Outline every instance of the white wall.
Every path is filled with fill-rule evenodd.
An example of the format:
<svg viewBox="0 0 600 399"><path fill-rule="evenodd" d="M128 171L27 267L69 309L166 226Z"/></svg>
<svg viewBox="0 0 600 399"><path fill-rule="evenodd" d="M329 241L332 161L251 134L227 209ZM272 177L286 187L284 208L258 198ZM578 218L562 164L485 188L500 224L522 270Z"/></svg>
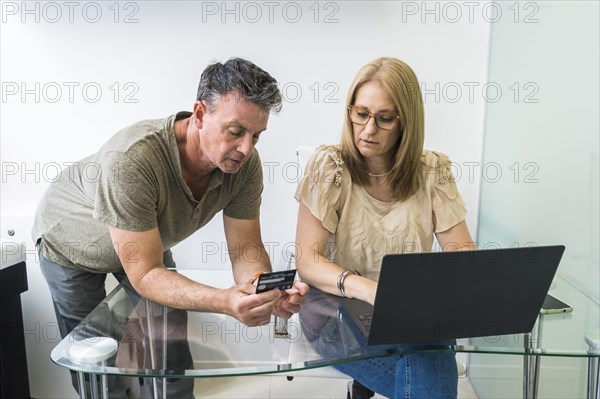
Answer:
<svg viewBox="0 0 600 399"><path fill-rule="evenodd" d="M535 15L537 22L526 24L497 24L493 25L490 79L517 88L513 82L520 82L520 98L507 103L489 104L487 114L484 163L508 166L501 179L483 179L480 227L482 240L492 240L504 246L533 242L539 245L564 244L566 248L559 272L600 303L599 228L600 74L599 3L586 1L566 2L540 2Z"/></svg>
<svg viewBox="0 0 600 399"><path fill-rule="evenodd" d="M38 398L64 396L69 384L56 384L57 378L66 378L66 372L50 364L48 355L56 340L49 336L54 320L48 292L38 270L29 236L31 220L40 197L61 166L92 153L117 130L140 119L163 117L178 111L191 109L200 73L209 62L238 56L250 59L279 79L286 99L282 113L273 116L259 144L266 180L261 218L264 239L274 258L294 240L296 204L292 197L297 181L294 147L338 142L347 87L358 69L373 58L384 55L402 58L414 68L426 91L426 147L444 152L455 162L458 184L469 209L467 221L472 232L476 233L485 105L491 100L486 88L489 23L494 13L485 3L450 3L338 1L334 2L162 2L158 1L108 2L3 2L0 47L2 91L0 128L2 169L1 203L2 237L10 227L18 230L14 239L26 241L29 257L30 290L23 295L32 393ZM220 217L174 250L178 264L183 267L228 268Z"/></svg>
<svg viewBox="0 0 600 399"><path fill-rule="evenodd" d="M600 57L600 3L584 1L521 2L519 23L514 22L514 2L503 2L503 11L509 18L492 25L489 79L511 87L512 101L487 104L484 163L502 165L504 174L499 178L491 174L482 179L479 239L481 243L502 246L546 245L563 244L566 248L557 272L584 294L577 294L575 289L550 288L550 294L568 302L574 309L567 328L561 328L558 316L547 316L541 340L543 346L586 349L582 332L598 328L600 296L599 237L599 205ZM522 359L517 357L476 355L471 357L471 382L481 397L521 397ZM551 358L542 357L539 397L578 398L585 396L586 371L584 359Z"/></svg>

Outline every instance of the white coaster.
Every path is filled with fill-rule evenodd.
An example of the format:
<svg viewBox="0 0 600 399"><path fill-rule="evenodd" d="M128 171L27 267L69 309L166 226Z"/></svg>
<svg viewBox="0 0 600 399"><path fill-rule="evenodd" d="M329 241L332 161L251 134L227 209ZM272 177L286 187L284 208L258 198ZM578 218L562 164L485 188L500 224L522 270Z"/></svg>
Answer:
<svg viewBox="0 0 600 399"><path fill-rule="evenodd" d="M92 337L77 342L69 348L69 357L73 362L91 364L100 363L114 355L117 351L118 345L117 341L108 337Z"/></svg>

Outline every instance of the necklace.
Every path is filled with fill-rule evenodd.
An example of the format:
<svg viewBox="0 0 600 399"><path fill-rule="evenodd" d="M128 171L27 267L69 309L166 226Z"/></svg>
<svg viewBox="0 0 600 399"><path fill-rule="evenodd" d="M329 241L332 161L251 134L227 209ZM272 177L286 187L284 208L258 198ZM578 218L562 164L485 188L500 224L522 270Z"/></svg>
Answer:
<svg viewBox="0 0 600 399"><path fill-rule="evenodd" d="M373 174L367 171L367 174L371 177L382 177L387 175L391 173L392 170L391 170L387 172L382 174Z"/></svg>

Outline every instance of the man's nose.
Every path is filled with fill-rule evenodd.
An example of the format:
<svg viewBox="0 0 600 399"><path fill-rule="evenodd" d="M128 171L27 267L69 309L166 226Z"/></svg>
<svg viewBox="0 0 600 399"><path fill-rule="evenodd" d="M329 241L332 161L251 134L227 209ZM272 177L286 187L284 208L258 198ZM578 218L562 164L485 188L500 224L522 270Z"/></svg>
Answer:
<svg viewBox="0 0 600 399"><path fill-rule="evenodd" d="M238 151L242 153L245 157L249 156L252 151L254 147L254 143L252 135L248 134L242 138L242 139L238 147Z"/></svg>

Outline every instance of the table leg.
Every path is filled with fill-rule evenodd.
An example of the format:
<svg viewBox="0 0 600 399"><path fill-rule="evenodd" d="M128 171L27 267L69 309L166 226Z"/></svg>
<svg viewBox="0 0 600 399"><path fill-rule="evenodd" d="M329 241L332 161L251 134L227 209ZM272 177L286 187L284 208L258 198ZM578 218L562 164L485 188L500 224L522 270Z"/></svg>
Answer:
<svg viewBox="0 0 600 399"><path fill-rule="evenodd" d="M156 351L155 340L156 337L155 330L154 306L158 306L146 298L147 327L150 350L151 366L154 370L158 369L158 355ZM168 310L166 306L162 306L162 316L160 328L162 335L162 344L161 349L162 357L161 370L167 370L167 333L168 325L167 320ZM156 378L152 378L153 390L153 395L155 399L159 399L161 397L165 399L167 398L167 377L162 378L162 395L158 382L160 378Z"/></svg>
<svg viewBox="0 0 600 399"><path fill-rule="evenodd" d="M99 399L98 394L98 388L97 377L95 374L91 374L89 375L90 379L90 391L91 397L93 399Z"/></svg>
<svg viewBox="0 0 600 399"><path fill-rule="evenodd" d="M588 361L587 395L588 399L600 399L600 358L597 356L600 355L600 329L596 329L585 332L584 336L588 346L588 354L590 355Z"/></svg>
<svg viewBox="0 0 600 399"><path fill-rule="evenodd" d="M531 383L532 381L532 398L537 399L538 395L539 379L539 374L541 359L539 356L534 356L534 362L533 373L534 373Z"/></svg>
<svg viewBox="0 0 600 399"><path fill-rule="evenodd" d="M531 399L531 391L530 378L531 380L530 364L533 360L531 356L526 354L523 358L523 399ZM530 349L530 334L524 334L524 346L527 353Z"/></svg>
<svg viewBox="0 0 600 399"><path fill-rule="evenodd" d="M108 393L108 382L107 378L108 378L106 374L102 374L101 377L102 393L102 397L103 399L107 399L109 398Z"/></svg>
<svg viewBox="0 0 600 399"><path fill-rule="evenodd" d="M86 374L78 370L77 374L80 399L87 399L87 392L86 388L85 379ZM93 399L99 398L98 384L97 380L98 376L94 374L89 374L90 388L90 397ZM109 399L108 388L107 375L103 373L100 377L101 385L101 397L104 399Z"/></svg>
<svg viewBox="0 0 600 399"><path fill-rule="evenodd" d="M523 381L523 399L536 399L538 395L539 375L540 364L541 360L539 356L524 354ZM542 334L543 317L540 313L536 326L531 334L524 334L524 348L527 353L539 348Z"/></svg>
<svg viewBox="0 0 600 399"><path fill-rule="evenodd" d="M587 399L600 399L600 360L595 357L588 357L588 368L587 391Z"/></svg>
<svg viewBox="0 0 600 399"><path fill-rule="evenodd" d="M600 399L600 359L597 358L595 359L596 367L595 384L596 388L595 397L596 399Z"/></svg>
<svg viewBox="0 0 600 399"><path fill-rule="evenodd" d="M167 369L167 313L167 309L164 305L163 307L162 330L162 369L165 370ZM167 399L167 379L165 376L163 379L162 389L163 399Z"/></svg>
<svg viewBox="0 0 600 399"><path fill-rule="evenodd" d="M154 332L153 313L152 308L153 304L150 300L146 299L146 314L147 324L148 338L150 350L151 369L156 370L156 356L154 344L155 335ZM158 386L156 378L152 378L153 391L153 395L154 399L158 399Z"/></svg>
<svg viewBox="0 0 600 399"><path fill-rule="evenodd" d="M83 372L79 371L78 370L77 374L79 389L79 391L80 399L85 399L86 397L85 379L85 375Z"/></svg>

